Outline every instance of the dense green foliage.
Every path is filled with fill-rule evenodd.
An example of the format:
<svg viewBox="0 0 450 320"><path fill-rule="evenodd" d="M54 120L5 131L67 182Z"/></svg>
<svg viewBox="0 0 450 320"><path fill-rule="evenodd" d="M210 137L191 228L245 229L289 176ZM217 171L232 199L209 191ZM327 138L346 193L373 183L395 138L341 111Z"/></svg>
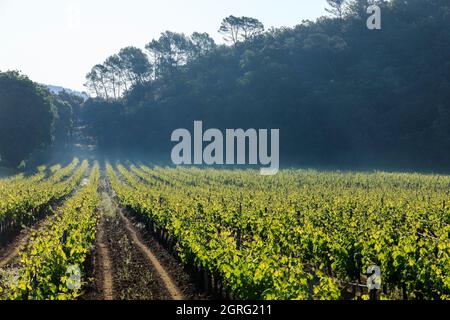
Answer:
<svg viewBox="0 0 450 320"><path fill-rule="evenodd" d="M99 165L95 164L92 169L88 181L70 198L57 211L54 218L49 220L42 228L32 234L29 242L21 249L19 270L20 274L15 282L0 285L0 299L53 300L60 300L75 299L81 295L81 286L87 279L81 277L85 276L84 268L87 256L90 251L95 238L98 216L96 211L100 198L97 191L100 177ZM86 160L74 176L79 181L89 166ZM74 268L81 273L71 273Z"/></svg>
<svg viewBox="0 0 450 320"><path fill-rule="evenodd" d="M447 56L450 51L450 6L447 0L377 1L382 10L382 30L367 30L367 0L348 0L343 8L329 7L335 17L303 22L294 28L273 29L244 38L243 33L228 46L212 44L207 35L199 43L184 35L168 32L145 47L151 59L143 81L132 83L121 97L92 99L85 104L85 117L102 149L131 150L165 155L167 161L170 154L170 133L177 128L192 128L193 120L203 120L205 127L230 128L281 128L281 159L284 164L347 166L370 165L404 168L449 169L450 157L450 63ZM235 17L224 21L223 25L241 21ZM112 87L109 81L105 81L105 89Z"/></svg>
<svg viewBox="0 0 450 320"><path fill-rule="evenodd" d="M20 176L12 179L0 182L0 233L11 229L19 228L36 220L38 215L56 202L61 200L72 192L80 182L86 172L88 165L87 161L83 162L79 168L75 170L79 162L79 159L74 159L71 164L64 168L57 166L51 168L50 177L46 178L46 173L41 171L31 177L25 178Z"/></svg>
<svg viewBox="0 0 450 320"><path fill-rule="evenodd" d="M80 117L81 113L81 106L85 100L83 98L74 94L69 93L65 91L63 91L54 96L54 103L56 107L57 111L54 126L54 139L53 143L55 148L59 149L68 147L72 141L73 137L73 132L76 120Z"/></svg>
<svg viewBox="0 0 450 320"><path fill-rule="evenodd" d="M75 117L80 115L80 109L83 99L63 91L56 95L51 94L44 86L35 83L25 76L16 71L0 72L0 164L15 168L23 161L28 160L38 152L47 151L47 159L50 150L65 148L70 142ZM46 161L45 156L38 161Z"/></svg>
<svg viewBox="0 0 450 320"><path fill-rule="evenodd" d="M51 143L52 131L52 125L54 114L54 110L48 92L17 72L8 72L4 73L0 73L0 153L1 159L10 165L17 166L21 161L25 159L34 151Z"/></svg>

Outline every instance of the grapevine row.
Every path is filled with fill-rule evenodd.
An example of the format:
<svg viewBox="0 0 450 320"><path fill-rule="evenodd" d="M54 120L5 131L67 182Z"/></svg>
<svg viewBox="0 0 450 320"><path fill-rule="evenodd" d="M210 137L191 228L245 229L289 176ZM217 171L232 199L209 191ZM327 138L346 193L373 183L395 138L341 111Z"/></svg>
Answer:
<svg viewBox="0 0 450 320"><path fill-rule="evenodd" d="M363 283L366 267L375 264L381 267L386 298L413 298L450 299L450 219L449 194L450 178L442 176L412 174L319 172L299 170L287 170L274 177L260 177L255 171L241 170L233 171L132 167L128 170L119 164L116 174L110 165L107 170L112 186L123 205L153 221L157 228L164 228L177 243L178 254L185 263L196 265L219 277L239 298L277 298L281 299L326 298L343 298L344 294L341 284L348 282Z"/></svg>
<svg viewBox="0 0 450 320"><path fill-rule="evenodd" d="M98 191L100 173L98 164L95 164L90 174L88 182L72 197L67 200L59 210L55 218L47 225L32 235L28 245L20 252L20 276L16 283L5 289L3 294L9 299L50 300L58 300L75 299L81 295L81 287L77 285L77 277L84 275L84 266L95 237L98 218L97 213L97 207L100 201Z"/></svg>

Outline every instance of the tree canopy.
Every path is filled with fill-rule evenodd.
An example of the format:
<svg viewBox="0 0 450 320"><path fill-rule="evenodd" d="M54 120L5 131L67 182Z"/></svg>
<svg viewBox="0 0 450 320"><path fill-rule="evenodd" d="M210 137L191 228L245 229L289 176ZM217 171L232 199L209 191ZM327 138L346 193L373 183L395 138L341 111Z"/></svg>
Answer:
<svg viewBox="0 0 450 320"><path fill-rule="evenodd" d="M49 92L17 72L0 73L0 152L1 160L12 166L18 166L20 162L26 159L37 149L42 148L50 144L52 140L52 127L55 111Z"/></svg>
<svg viewBox="0 0 450 320"><path fill-rule="evenodd" d="M246 41L264 32L264 25L257 19L249 17L236 17L232 15L223 20L219 30L220 33L224 35L224 39L229 42L233 43L234 45L241 41Z"/></svg>
<svg viewBox="0 0 450 320"><path fill-rule="evenodd" d="M450 63L447 56L450 51L450 3L446 0L403 0L382 1L348 0L344 1L329 1L331 16L303 22L293 28L271 29L263 32L263 25L255 19L227 17L219 27L231 45L216 45L207 34L197 33L189 37L168 31L146 46L152 72L139 85L133 84L112 102L105 101L106 92L112 85L111 77L102 74L107 66L96 66L97 98L86 103L85 116L102 149L129 150L170 155L170 133L177 128L190 128L194 120L202 120L206 126L220 128L279 128L281 133L281 159L283 163L310 166L367 166L405 168L450 169ZM373 3L380 5L383 14L382 30L368 30L366 26L367 6Z"/></svg>

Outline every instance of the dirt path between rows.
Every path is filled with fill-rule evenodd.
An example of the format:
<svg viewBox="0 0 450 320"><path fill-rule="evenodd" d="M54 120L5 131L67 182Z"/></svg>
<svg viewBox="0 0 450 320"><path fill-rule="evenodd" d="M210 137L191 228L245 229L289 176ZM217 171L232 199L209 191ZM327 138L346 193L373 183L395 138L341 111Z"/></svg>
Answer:
<svg viewBox="0 0 450 320"><path fill-rule="evenodd" d="M97 240L96 246L98 251L99 257L99 267L101 279L101 288L103 295L104 300L114 300L113 290L112 269L112 262L111 260L107 242L104 232L105 224L105 219L103 216L99 222Z"/></svg>
<svg viewBox="0 0 450 320"><path fill-rule="evenodd" d="M105 265L104 261L109 261L111 267L109 273L111 276L111 285L113 292L113 298L116 300L170 300L172 299L157 271L137 245L128 231L118 212L114 216L108 215L104 217L103 224L100 224L98 229L97 238L103 235L103 240L99 240L97 243L104 243L108 252L108 259L105 259L105 255L101 252L101 247L97 245L94 263L94 273L95 283L94 295L88 294L84 299L93 300L104 300L107 295L105 290L108 286L105 274L102 270L102 264Z"/></svg>
<svg viewBox="0 0 450 320"><path fill-rule="evenodd" d="M101 188L102 202L99 210L101 215L97 229L97 233L94 250L87 268L86 279L91 279L85 289L85 293L80 299L87 300L179 300L183 299L194 300L206 299L196 287L189 275L177 259L160 245L156 239L134 218L118 206L104 183Z"/></svg>
<svg viewBox="0 0 450 320"><path fill-rule="evenodd" d="M182 294L174 282L171 277L166 271L154 254L143 242L134 227L128 219L124 216L122 212L119 212L120 218L131 237L133 241L147 258L153 266L162 280L166 288L170 295L173 300L183 300L184 298Z"/></svg>
<svg viewBox="0 0 450 320"><path fill-rule="evenodd" d="M14 241L7 245L7 247L0 251L0 268L1 269L9 265L17 258L21 248L27 243L30 237L32 230L27 230L19 234Z"/></svg>

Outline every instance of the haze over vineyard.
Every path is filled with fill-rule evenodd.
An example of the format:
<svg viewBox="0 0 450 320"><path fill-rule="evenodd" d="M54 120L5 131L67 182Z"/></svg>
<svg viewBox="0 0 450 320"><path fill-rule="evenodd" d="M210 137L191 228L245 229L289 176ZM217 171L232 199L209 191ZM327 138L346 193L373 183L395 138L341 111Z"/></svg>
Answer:
<svg viewBox="0 0 450 320"><path fill-rule="evenodd" d="M165 31L141 47L136 43L110 53L86 72L84 92L36 82L20 71L0 70L0 300L411 300L450 300L450 5L447 0L343 0L327 0L325 17L297 22L297 26L270 28L253 16L230 15L217 22L218 33ZM263 159L277 162L273 175L263 175ZM380 28L369 28L366 20L373 14L380 22ZM180 159L190 159L185 165L175 165L174 154ZM175 149L176 142L188 147Z"/></svg>

